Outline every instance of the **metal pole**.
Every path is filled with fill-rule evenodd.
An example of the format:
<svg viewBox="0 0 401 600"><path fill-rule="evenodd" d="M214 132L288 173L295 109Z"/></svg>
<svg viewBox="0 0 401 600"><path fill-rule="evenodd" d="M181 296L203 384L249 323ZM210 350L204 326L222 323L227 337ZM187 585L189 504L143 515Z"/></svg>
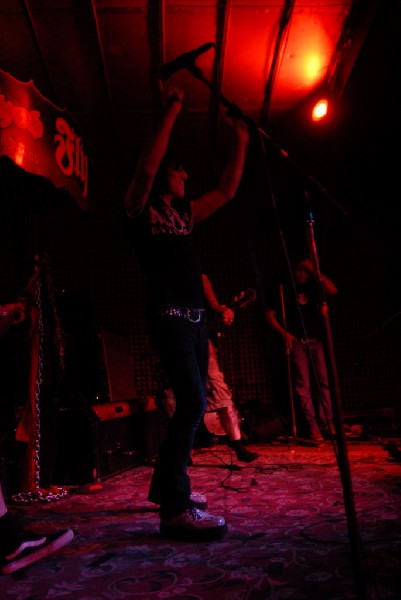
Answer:
<svg viewBox="0 0 401 600"><path fill-rule="evenodd" d="M321 277L318 257L314 234L314 221L311 213L307 222L307 233L309 248L320 288L321 300L320 306L325 335L325 347L328 371L331 388L331 399L333 418L336 432L337 454L337 460L341 476L345 509L349 539L350 539L353 568L359 600L367 600L366 571L363 564L361 539L355 507L354 498L348 454L344 430L341 406L341 396L331 328L328 305L325 298Z"/></svg>

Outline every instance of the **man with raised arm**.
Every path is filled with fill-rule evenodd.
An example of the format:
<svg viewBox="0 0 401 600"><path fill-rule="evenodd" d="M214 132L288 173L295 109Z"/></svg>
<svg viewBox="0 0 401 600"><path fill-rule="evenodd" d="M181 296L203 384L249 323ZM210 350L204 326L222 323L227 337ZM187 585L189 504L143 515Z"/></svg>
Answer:
<svg viewBox="0 0 401 600"><path fill-rule="evenodd" d="M206 389L208 366L208 334L201 269L191 241L193 226L211 215L235 196L242 176L249 137L248 126L241 120L226 119L232 128L233 141L228 161L215 188L194 201L185 198L185 182L188 176L181 162L176 160L168 151L171 134L183 104L183 91L167 84L162 90L163 112L155 132L139 158L133 178L125 197L125 209L130 221L131 235L147 281L147 320L150 337L172 387L176 401L176 409L170 421L154 470L148 497L153 502L160 504L160 534L166 537L182 538L194 541L220 539L227 529L224 517L204 512L191 500L191 486L187 470L195 434L207 406Z"/></svg>

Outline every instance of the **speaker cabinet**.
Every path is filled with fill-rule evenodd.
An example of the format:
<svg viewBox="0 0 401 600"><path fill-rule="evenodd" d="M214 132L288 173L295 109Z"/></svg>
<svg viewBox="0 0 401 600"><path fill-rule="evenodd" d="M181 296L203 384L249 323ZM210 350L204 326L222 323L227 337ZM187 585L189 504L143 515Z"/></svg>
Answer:
<svg viewBox="0 0 401 600"><path fill-rule="evenodd" d="M95 477L101 479L135 465L139 463L138 454L138 443L134 428L134 413L132 405L127 402L112 402L95 405L91 407L93 418L92 428L95 453Z"/></svg>
<svg viewBox="0 0 401 600"><path fill-rule="evenodd" d="M139 442L136 430L135 413L133 405L127 402L111 402L96 405L82 409L67 409L62 412L57 468L57 484L81 485L116 474L140 463L138 449Z"/></svg>

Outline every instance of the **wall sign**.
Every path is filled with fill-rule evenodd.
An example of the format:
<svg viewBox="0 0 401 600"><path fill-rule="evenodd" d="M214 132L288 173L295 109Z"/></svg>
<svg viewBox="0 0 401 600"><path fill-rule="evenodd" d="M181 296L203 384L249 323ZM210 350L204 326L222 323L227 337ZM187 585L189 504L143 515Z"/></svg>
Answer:
<svg viewBox="0 0 401 600"><path fill-rule="evenodd" d="M89 184L89 160L83 141L72 118L66 111L59 108L41 94L32 82L21 82L0 69L0 155L7 155L19 166L29 172L47 177L58 187L67 189L81 208L88 208L90 195Z"/></svg>

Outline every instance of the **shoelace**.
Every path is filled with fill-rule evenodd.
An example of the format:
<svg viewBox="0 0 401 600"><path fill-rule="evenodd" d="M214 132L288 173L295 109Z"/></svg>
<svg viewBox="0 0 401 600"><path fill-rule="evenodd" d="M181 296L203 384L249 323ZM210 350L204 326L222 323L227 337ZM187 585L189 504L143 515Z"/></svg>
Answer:
<svg viewBox="0 0 401 600"><path fill-rule="evenodd" d="M189 509L188 510L191 516L194 521L199 520L203 517L202 516L200 513L201 512L198 508L194 507L193 507Z"/></svg>

